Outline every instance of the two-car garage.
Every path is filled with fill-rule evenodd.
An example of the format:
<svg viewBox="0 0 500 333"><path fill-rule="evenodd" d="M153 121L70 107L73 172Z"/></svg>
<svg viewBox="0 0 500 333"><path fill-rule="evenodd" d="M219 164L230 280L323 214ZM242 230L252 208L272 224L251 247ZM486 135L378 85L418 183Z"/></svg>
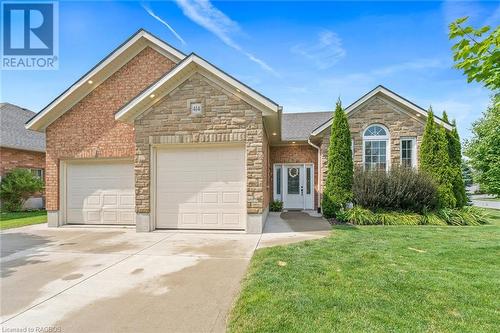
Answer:
<svg viewBox="0 0 500 333"><path fill-rule="evenodd" d="M151 190L152 216L156 228L207 229L245 229L246 219L246 185L245 148L240 145L199 145L197 146L177 146L157 148L153 149ZM112 224L135 225L135 195L134 166L132 161L89 161L67 162L65 169L66 183L65 190L66 222L70 224Z"/></svg>

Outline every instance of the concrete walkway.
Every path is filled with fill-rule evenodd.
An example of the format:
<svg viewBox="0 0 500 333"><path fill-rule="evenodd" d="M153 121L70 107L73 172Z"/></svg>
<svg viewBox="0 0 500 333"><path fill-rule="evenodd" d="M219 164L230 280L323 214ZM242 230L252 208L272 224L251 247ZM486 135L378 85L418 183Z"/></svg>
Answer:
<svg viewBox="0 0 500 333"><path fill-rule="evenodd" d="M252 235L235 232L208 232L158 231L150 233L137 233L131 228L66 227L50 230L44 224L9 230L0 234L1 258L0 314L3 329L14 329L56 327L68 332L225 332L227 315L238 292L250 259L257 248L323 237L329 233L330 227L323 219L309 217L306 213L284 213L282 218L273 212L269 217L264 235Z"/></svg>
<svg viewBox="0 0 500 333"><path fill-rule="evenodd" d="M500 209L500 201L486 200L483 199L493 199L496 197L489 195L473 195L472 194L471 199L473 206L475 206L483 208Z"/></svg>

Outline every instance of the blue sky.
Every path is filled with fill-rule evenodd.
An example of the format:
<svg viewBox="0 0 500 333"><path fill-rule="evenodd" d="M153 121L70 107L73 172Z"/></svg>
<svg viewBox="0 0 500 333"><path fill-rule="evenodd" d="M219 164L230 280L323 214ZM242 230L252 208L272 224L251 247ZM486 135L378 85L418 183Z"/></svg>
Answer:
<svg viewBox="0 0 500 333"><path fill-rule="evenodd" d="M447 39L447 24L454 19L468 15L474 25L500 25L500 5L496 1L400 2L355 1L343 2L326 1L316 2L284 1L268 2L189 0L176 1L126 2L103 1L99 2L65 1L59 3L60 65L57 71L2 71L1 76L1 101L20 105L37 112L138 29L145 28L186 53L195 52L285 107L283 112L303 112L332 110L339 95L346 106L380 83L425 108L431 104L436 112L444 110L457 119L461 136L468 137L471 123L479 117L488 104L490 92L477 84L468 84L461 72L452 68L451 42Z"/></svg>

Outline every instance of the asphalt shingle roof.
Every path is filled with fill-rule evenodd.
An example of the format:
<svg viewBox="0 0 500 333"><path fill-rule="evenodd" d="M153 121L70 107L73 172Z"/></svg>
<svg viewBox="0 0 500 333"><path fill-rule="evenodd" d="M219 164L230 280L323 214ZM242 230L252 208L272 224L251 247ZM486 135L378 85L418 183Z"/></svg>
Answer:
<svg viewBox="0 0 500 333"><path fill-rule="evenodd" d="M294 113L282 113L282 140L285 141L293 141L291 140L303 141L307 140L313 130L331 118L333 114L333 111L326 112L316 112Z"/></svg>
<svg viewBox="0 0 500 333"><path fill-rule="evenodd" d="M25 129L25 123L36 114L31 111L9 103L0 103L0 146L2 147L33 151L45 152L45 134Z"/></svg>

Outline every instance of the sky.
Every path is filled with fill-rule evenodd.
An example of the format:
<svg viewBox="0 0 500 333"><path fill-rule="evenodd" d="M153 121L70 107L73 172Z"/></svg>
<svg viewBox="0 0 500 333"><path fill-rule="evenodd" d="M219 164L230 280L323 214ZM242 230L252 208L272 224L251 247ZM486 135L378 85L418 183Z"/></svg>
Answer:
<svg viewBox="0 0 500 333"><path fill-rule="evenodd" d="M462 139L470 137L470 128L473 121L479 118L488 105L491 92L476 83L468 83L461 71L454 69L451 49L452 43L448 39L448 24L456 18L468 15L473 26L500 25L500 4L496 1L434 1L412 2L349 1L345 2L327 1L312 2L292 1L234 1L178 0L145 2L125 1L59 1L59 69L51 71L1 71L0 101L15 104L38 112L138 29L144 28L185 53L195 52L222 69L283 106L284 112L308 112L333 110L336 100L340 97L345 107L376 86L381 84L426 109L431 105L436 113L446 110L451 118L456 119Z"/></svg>

